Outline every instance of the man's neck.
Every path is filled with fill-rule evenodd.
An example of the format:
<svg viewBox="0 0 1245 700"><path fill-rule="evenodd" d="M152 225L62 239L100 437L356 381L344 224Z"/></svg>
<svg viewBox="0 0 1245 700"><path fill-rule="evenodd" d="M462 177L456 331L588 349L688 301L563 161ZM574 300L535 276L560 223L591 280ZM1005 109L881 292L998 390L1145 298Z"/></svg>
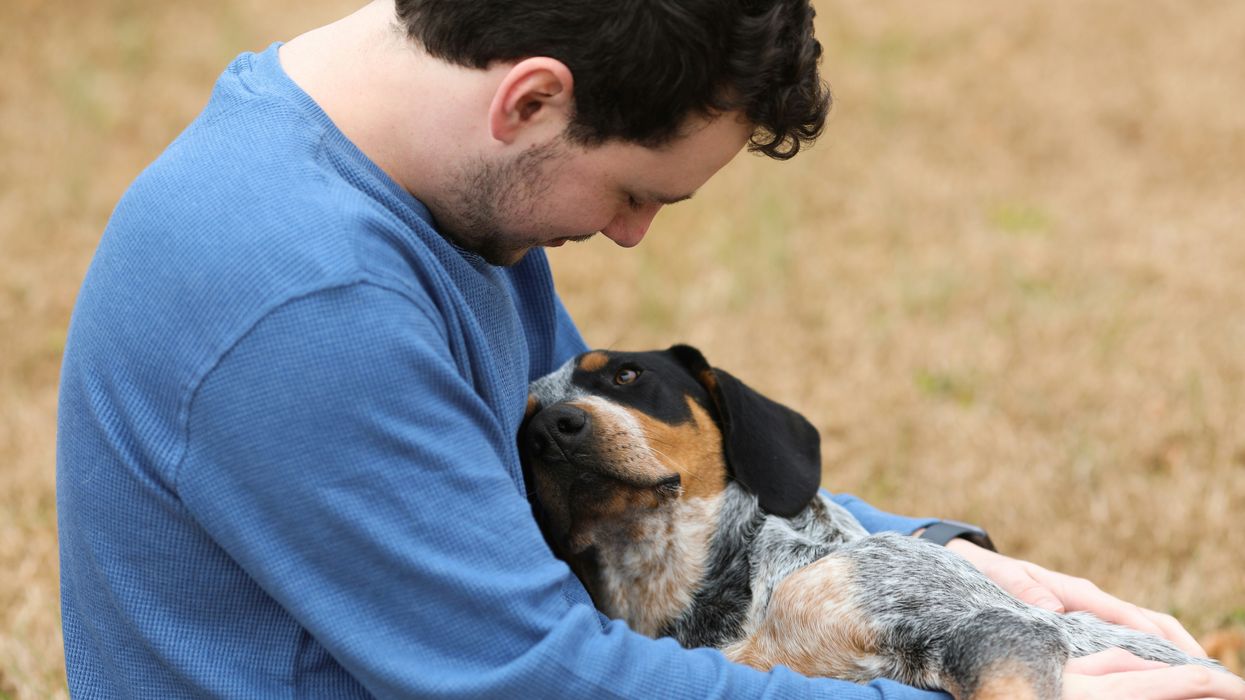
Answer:
<svg viewBox="0 0 1245 700"><path fill-rule="evenodd" d="M471 115L485 115L494 89L491 72L464 68L430 57L408 37L397 22L392 0L377 0L341 20L300 35L280 48L281 65L292 80L318 104L346 137L395 181L420 199L435 198L446 180L445 163L460 157L488 126L483 117L472 119Z"/></svg>

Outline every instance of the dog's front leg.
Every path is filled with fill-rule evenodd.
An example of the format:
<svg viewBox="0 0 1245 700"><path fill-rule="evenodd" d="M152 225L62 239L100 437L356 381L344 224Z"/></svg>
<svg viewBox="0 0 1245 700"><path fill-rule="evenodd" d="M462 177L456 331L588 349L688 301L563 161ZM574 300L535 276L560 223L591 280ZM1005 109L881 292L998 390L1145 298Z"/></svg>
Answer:
<svg viewBox="0 0 1245 700"><path fill-rule="evenodd" d="M858 574L864 563L850 547L820 559L788 576L775 589L770 603L744 639L723 649L730 659L765 671L780 664L809 676L831 677L862 682L886 677L915 686L949 691L960 700L1059 700L1061 667L1069 654L1056 625L1012 610L990 607L972 613L960 608L954 616L933 614L921 600L893 596L893 590L869 585ZM928 597L925 603L939 604Z"/></svg>
<svg viewBox="0 0 1245 700"><path fill-rule="evenodd" d="M781 581L774 590L767 607L744 639L723 649L724 653L735 661L764 671L781 664L808 676L831 677L856 681L868 681L883 676L879 662L880 640L877 630L856 603L857 598L853 582L855 565L848 557L831 554L803 567Z"/></svg>
<svg viewBox="0 0 1245 700"><path fill-rule="evenodd" d="M1057 626L1043 619L1004 608L988 608L972 614L951 627L944 638L938 661L940 685L958 698L973 700L1059 700L1062 668L1069 658L1069 650Z"/></svg>

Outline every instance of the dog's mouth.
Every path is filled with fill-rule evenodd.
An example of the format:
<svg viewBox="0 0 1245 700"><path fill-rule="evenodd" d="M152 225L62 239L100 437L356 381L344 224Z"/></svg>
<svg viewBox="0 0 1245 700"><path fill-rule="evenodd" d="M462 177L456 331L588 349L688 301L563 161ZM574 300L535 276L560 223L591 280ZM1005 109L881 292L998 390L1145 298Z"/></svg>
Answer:
<svg viewBox="0 0 1245 700"><path fill-rule="evenodd" d="M579 406L563 403L535 410L528 416L520 433L520 450L529 482L546 518L547 529L574 555L592 547L600 526L624 522L629 514L648 511L681 494L681 475L652 462L641 442L629 441L610 426L594 419L592 413Z"/></svg>

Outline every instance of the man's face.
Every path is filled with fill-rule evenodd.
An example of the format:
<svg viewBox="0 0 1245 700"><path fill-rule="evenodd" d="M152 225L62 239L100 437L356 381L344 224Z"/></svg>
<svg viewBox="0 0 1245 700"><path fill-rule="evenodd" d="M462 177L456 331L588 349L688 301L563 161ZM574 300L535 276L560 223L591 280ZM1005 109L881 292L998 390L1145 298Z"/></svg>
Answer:
<svg viewBox="0 0 1245 700"><path fill-rule="evenodd" d="M675 141L656 149L614 142L588 148L569 142L565 136L530 147L508 160L471 162L455 175L450 195L434 209L441 231L459 246L475 252L496 266L516 264L534 246L560 246L568 240L583 240L599 232L625 248L638 244L661 206L686 199L740 151L751 135L751 127L734 114L724 114L710 121L699 120Z"/></svg>

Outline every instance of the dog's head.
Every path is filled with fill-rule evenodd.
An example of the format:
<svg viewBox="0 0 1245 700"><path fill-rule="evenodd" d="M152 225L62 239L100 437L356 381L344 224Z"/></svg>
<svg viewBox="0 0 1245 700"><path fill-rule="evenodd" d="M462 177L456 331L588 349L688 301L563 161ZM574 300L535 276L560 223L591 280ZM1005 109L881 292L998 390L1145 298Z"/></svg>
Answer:
<svg viewBox="0 0 1245 700"><path fill-rule="evenodd" d="M816 429L798 413L768 399L723 370L711 367L697 349L679 344L667 350L635 353L595 351L579 355L556 372L533 383L519 444L549 526L573 554L592 547L595 526L607 522L623 523L673 500L714 496L732 479L757 496L761 509L787 518L801 511L815 495L820 481L820 441Z"/></svg>

